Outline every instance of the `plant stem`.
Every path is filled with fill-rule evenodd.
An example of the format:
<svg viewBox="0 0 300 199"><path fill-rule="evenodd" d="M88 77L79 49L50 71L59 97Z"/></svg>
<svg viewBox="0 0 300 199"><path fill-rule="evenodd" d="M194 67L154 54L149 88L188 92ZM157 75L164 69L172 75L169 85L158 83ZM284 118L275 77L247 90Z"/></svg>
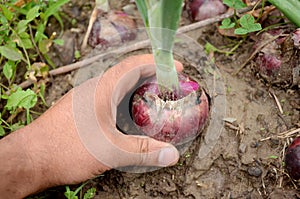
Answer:
<svg viewBox="0 0 300 199"><path fill-rule="evenodd" d="M267 0L279 9L289 20L297 26L300 27L300 17L299 13L300 5L300 1L298 0L285 0L287 1L279 0Z"/></svg>
<svg viewBox="0 0 300 199"><path fill-rule="evenodd" d="M160 93L162 94L167 93L174 91L178 91L179 87L177 72L175 67L173 67L174 65L174 61L173 54L168 51L159 49L153 49L153 52L156 65L156 75Z"/></svg>

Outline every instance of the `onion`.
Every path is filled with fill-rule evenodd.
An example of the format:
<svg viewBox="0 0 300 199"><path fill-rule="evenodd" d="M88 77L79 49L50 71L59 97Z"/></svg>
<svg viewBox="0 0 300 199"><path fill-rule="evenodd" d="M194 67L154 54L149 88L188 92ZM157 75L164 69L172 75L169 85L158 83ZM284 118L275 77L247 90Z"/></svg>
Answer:
<svg viewBox="0 0 300 199"><path fill-rule="evenodd" d="M200 21L205 19L210 18L223 13L227 10L227 7L223 4L221 0L190 0L186 1L186 8L189 14L190 18L194 21Z"/></svg>
<svg viewBox="0 0 300 199"><path fill-rule="evenodd" d="M297 137L288 148L286 151L285 158L285 165L286 169L291 177L295 180L296 180L300 179L300 137Z"/></svg>
<svg viewBox="0 0 300 199"><path fill-rule="evenodd" d="M113 46L119 44L123 43L122 42L134 40L136 37L136 24L135 22L130 16L123 12L119 11L110 11L106 17L107 18L101 17L97 17L93 25L90 35L88 39L88 44L93 47L95 47L99 45L103 47Z"/></svg>
<svg viewBox="0 0 300 199"><path fill-rule="evenodd" d="M138 128L146 135L158 140L175 144L182 144L189 141L197 136L207 123L209 111L209 102L206 94L197 82L184 75L180 74L179 77L179 86L182 92L178 93L174 93L170 94L169 99L162 99L159 94L158 85L155 77L143 83L134 93L132 99L131 115Z"/></svg>
<svg viewBox="0 0 300 199"><path fill-rule="evenodd" d="M300 85L300 76L298 71L300 70L300 62L299 60L300 56L299 47L300 33L299 28L295 31L279 29L275 29L267 32L263 32L253 47L255 51L259 46L260 46L273 37L282 34L282 36L280 36L275 40L266 44L260 51L254 59L254 68L257 73L265 80L272 85L276 85L285 87L289 87L297 85Z"/></svg>

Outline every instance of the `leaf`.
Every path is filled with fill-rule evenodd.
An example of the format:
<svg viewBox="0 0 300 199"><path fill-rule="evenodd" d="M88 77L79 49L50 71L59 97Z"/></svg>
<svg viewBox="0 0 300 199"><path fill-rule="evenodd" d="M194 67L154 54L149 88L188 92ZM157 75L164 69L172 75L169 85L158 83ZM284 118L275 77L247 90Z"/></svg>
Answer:
<svg viewBox="0 0 300 199"><path fill-rule="evenodd" d="M37 28L36 33L34 39L35 42L39 42L43 39L47 39L47 37L44 33L45 29L45 25L41 23L40 23Z"/></svg>
<svg viewBox="0 0 300 199"><path fill-rule="evenodd" d="M29 49L33 48L33 43L32 45L31 39L27 38L23 38L25 39L21 39L21 43L23 43L20 45L23 45L25 49Z"/></svg>
<svg viewBox="0 0 300 199"><path fill-rule="evenodd" d="M33 107L34 107L37 101L37 95L32 90L28 89L26 91L19 89L17 91L9 96L7 100L7 104L4 106L9 110L14 110L17 108L22 108L29 109Z"/></svg>
<svg viewBox="0 0 300 199"><path fill-rule="evenodd" d="M19 37L23 39L28 38L30 38L30 36L27 32L23 32L19 34Z"/></svg>
<svg viewBox="0 0 300 199"><path fill-rule="evenodd" d="M86 193L84 195L83 199L91 199L95 196L96 192L96 189L92 187L93 188L88 189Z"/></svg>
<svg viewBox="0 0 300 199"><path fill-rule="evenodd" d="M211 44L212 43L206 42L205 46L205 50L207 54L210 54L212 52L216 52L217 51L216 47Z"/></svg>
<svg viewBox="0 0 300 199"><path fill-rule="evenodd" d="M69 2L69 0L59 0L57 1L53 4L49 6L49 9L48 7L44 14L44 20L47 21L49 17L58 12L59 8L65 4Z"/></svg>
<svg viewBox="0 0 300 199"><path fill-rule="evenodd" d="M248 33L260 30L262 29L261 24L257 23L255 23L255 20L253 16L249 14L247 14L243 15L240 19L240 24L242 27L242 29L247 30L247 34Z"/></svg>
<svg viewBox="0 0 300 199"><path fill-rule="evenodd" d="M223 3L227 5L227 6L235 9L239 9L243 8L247 6L242 0L223 0Z"/></svg>
<svg viewBox="0 0 300 199"><path fill-rule="evenodd" d="M27 20L20 20L17 25L17 30L15 31L19 34L26 31L27 27L27 24L30 22Z"/></svg>
<svg viewBox="0 0 300 199"><path fill-rule="evenodd" d="M10 11L6 6L2 5L0 5L0 7L2 11L5 18L9 21L11 21L12 20L14 15L13 12Z"/></svg>
<svg viewBox="0 0 300 199"><path fill-rule="evenodd" d="M219 28L224 29L229 29L234 27L235 25L234 21L233 23L230 18L226 18L224 19L223 19L221 23L222 25L219 26Z"/></svg>
<svg viewBox="0 0 300 199"><path fill-rule="evenodd" d="M64 44L64 40L62 39L57 39L53 40L54 43L60 46L63 46Z"/></svg>
<svg viewBox="0 0 300 199"><path fill-rule="evenodd" d="M17 123L13 123L15 124L9 126L10 131L12 132L17 130L25 126L20 122Z"/></svg>
<svg viewBox="0 0 300 199"><path fill-rule="evenodd" d="M45 53L49 52L49 50L52 44L52 40L48 39L45 39L41 40L38 44L38 46L42 54L47 54Z"/></svg>
<svg viewBox="0 0 300 199"><path fill-rule="evenodd" d="M66 192L65 190L64 194L67 199L78 199L78 197L77 197L75 192L70 190L69 186L66 186Z"/></svg>
<svg viewBox="0 0 300 199"><path fill-rule="evenodd" d="M5 135L5 131L3 127L2 126L1 124L0 126L0 136L4 136Z"/></svg>
<svg viewBox="0 0 300 199"><path fill-rule="evenodd" d="M13 71L14 73L13 67L10 62L6 62L3 68L3 73L5 77L9 80L10 80L13 74Z"/></svg>
<svg viewBox="0 0 300 199"><path fill-rule="evenodd" d="M244 35L248 33L248 30L244 28L238 28L234 30L234 34L240 35Z"/></svg>
<svg viewBox="0 0 300 199"><path fill-rule="evenodd" d="M75 59L80 59L81 55L79 50L76 50L74 54Z"/></svg>
<svg viewBox="0 0 300 199"><path fill-rule="evenodd" d="M146 27L149 27L149 22L148 13L147 6L145 0L135 0L139 13L140 13L144 23Z"/></svg>
<svg viewBox="0 0 300 199"><path fill-rule="evenodd" d="M40 15L39 11L40 7L39 6L35 6L29 10L26 15L26 20L29 22L33 20Z"/></svg>
<svg viewBox="0 0 300 199"><path fill-rule="evenodd" d="M22 54L15 48L8 46L0 46L0 54L6 58L13 61L18 61L22 59Z"/></svg>

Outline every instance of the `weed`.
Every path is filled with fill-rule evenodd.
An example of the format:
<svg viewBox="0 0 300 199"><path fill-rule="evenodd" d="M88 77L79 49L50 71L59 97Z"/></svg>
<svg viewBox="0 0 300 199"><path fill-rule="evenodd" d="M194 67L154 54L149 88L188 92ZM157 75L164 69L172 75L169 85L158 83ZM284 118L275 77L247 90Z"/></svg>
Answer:
<svg viewBox="0 0 300 199"><path fill-rule="evenodd" d="M69 186L66 186L66 190L64 194L67 199L91 199L95 196L96 192L96 189L92 187L93 188L88 189L84 194L82 198L82 196L83 192L82 194L82 188L88 183L86 182L85 182L74 191L71 191ZM78 198L78 194L79 192L80 196Z"/></svg>
<svg viewBox="0 0 300 199"><path fill-rule="evenodd" d="M63 23L58 11L62 5L66 4L70 0L53 0L45 1L37 0L24 2L22 1L10 1L0 5L0 71L1 69L0 78L1 82L0 99L1 106L0 123L0 136L4 136L7 133L15 130L32 121L32 118L30 109L34 107L38 104L38 99L45 105L44 94L46 81L39 80L45 80L48 74L49 67L55 67L48 55L50 47L55 43L62 44L62 40L56 39L56 33L54 32L49 36L45 32L49 19L53 16L63 29ZM24 90L17 84L25 80L29 80L35 83L33 88ZM20 114L25 114L25 121L14 119ZM23 2L23 4L18 3Z"/></svg>
<svg viewBox="0 0 300 199"><path fill-rule="evenodd" d="M225 4L229 7L233 9L234 9L234 13L233 20L229 18L224 18L226 19L222 20L220 28L223 29L229 29L233 28L235 29L234 32L236 35L245 35L249 33L258 31L262 29L261 24L255 22L255 18L250 14L245 14L243 15L238 19L236 12L236 10L246 7L246 4L241 0L223 0L224 5Z"/></svg>

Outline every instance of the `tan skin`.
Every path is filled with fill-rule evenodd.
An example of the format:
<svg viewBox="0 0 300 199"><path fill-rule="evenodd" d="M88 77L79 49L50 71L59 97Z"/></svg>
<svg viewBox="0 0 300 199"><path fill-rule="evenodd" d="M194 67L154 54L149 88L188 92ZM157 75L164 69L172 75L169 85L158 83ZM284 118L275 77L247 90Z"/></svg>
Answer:
<svg viewBox="0 0 300 199"><path fill-rule="evenodd" d="M141 78L155 74L154 60L151 54L130 57L110 69L101 77L92 79L73 89L42 115L29 125L17 131L12 133L0 140L0 198L22 198L50 187L61 185L79 183L92 178L112 168L131 165L154 166L169 166L177 163L179 155L175 147L167 143L157 141L148 137L124 135L116 129L115 124L116 107L124 96L137 82ZM105 138L101 145L91 147L82 141L80 129L81 127L76 117L83 119L83 127L95 125L89 117L95 117L100 128L96 130L96 134ZM182 70L182 65L175 61L177 70ZM94 112L88 111L90 105L94 107ZM81 111L73 111L76 104ZM79 95L79 100L73 97Z"/></svg>

